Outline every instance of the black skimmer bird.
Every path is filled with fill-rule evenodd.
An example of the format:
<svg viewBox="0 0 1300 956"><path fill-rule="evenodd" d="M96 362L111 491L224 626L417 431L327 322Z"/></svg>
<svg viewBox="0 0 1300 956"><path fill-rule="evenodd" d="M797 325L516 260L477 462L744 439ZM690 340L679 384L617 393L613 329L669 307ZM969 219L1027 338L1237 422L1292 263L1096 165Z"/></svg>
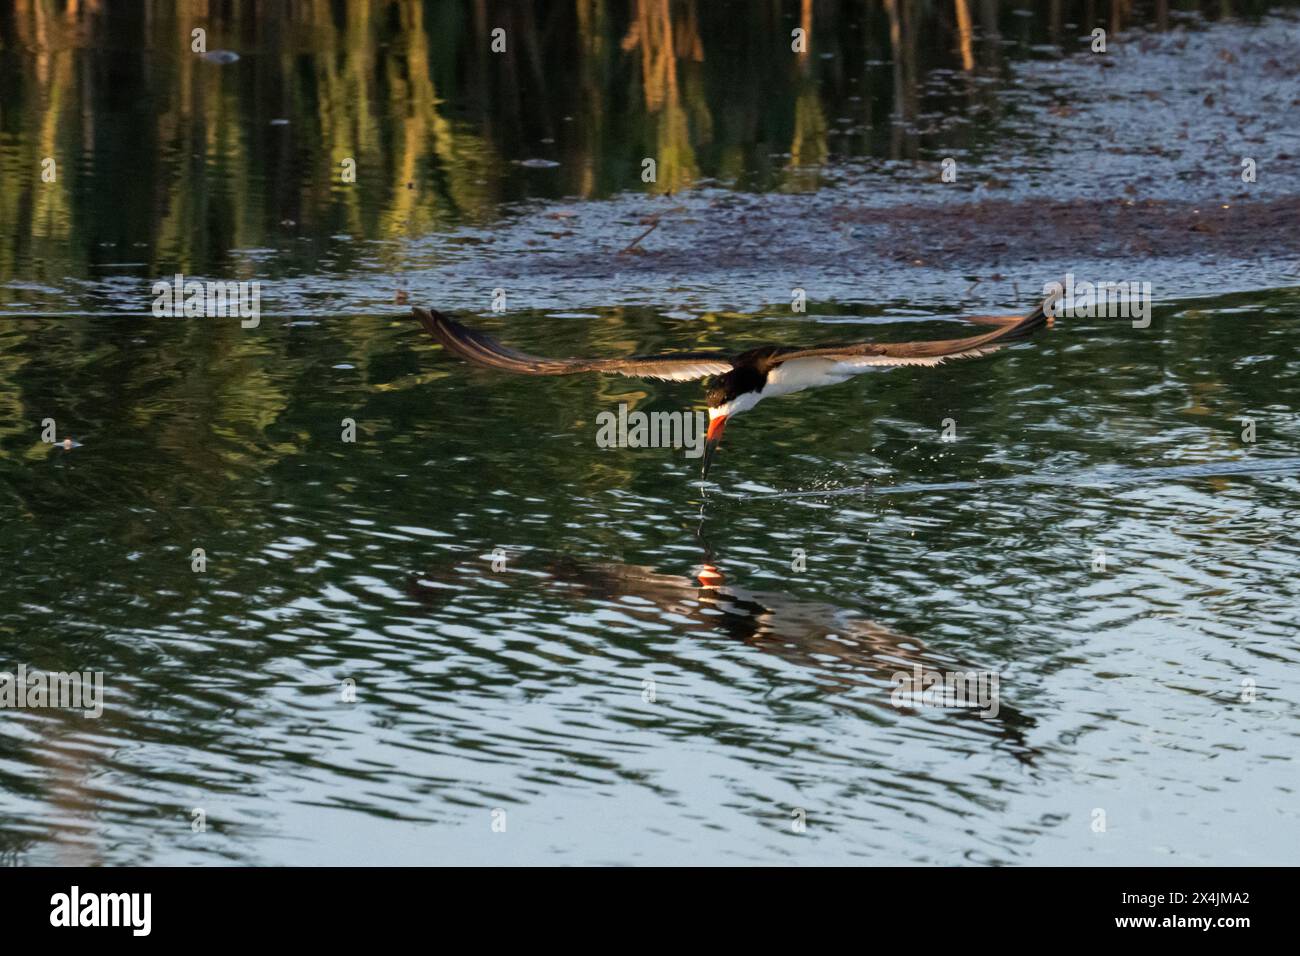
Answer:
<svg viewBox="0 0 1300 956"><path fill-rule="evenodd" d="M953 359L983 356L1051 324L1051 298L1023 316L969 316L968 321L999 326L991 332L962 338L892 343L860 342L804 347L768 345L733 354L718 352L685 352L603 359L539 357L519 352L436 311L417 307L412 310L430 334L450 352L477 365L515 373L549 376L594 372L676 381L704 379L709 418L702 472L705 477L728 420L767 398L838 383L868 370L896 366L935 366Z"/></svg>

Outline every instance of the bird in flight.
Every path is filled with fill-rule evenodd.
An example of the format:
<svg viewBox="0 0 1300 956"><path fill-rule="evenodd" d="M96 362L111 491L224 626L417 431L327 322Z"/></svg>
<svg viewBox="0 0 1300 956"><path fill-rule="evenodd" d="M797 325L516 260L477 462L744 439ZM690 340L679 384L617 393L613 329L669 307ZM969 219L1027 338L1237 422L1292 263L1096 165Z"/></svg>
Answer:
<svg viewBox="0 0 1300 956"><path fill-rule="evenodd" d="M1052 324L1052 300L1048 299L1024 316L970 316L967 321L998 326L993 331L963 338L892 343L860 342L804 347L768 345L733 354L721 352L682 352L603 359L537 357L506 346L436 311L417 307L412 310L427 330L448 351L476 365L521 374L550 376L594 372L673 381L704 380L709 418L702 472L705 478L728 421L767 398L839 383L868 370L896 366L936 366L948 360L983 356Z"/></svg>

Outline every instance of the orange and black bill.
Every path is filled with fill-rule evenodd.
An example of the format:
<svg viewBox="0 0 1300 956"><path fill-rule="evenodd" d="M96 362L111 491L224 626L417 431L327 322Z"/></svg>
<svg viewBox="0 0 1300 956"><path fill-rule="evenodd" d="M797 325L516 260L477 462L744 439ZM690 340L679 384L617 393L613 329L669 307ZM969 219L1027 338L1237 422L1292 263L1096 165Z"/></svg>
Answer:
<svg viewBox="0 0 1300 956"><path fill-rule="evenodd" d="M706 443L702 466L702 479L706 479L713 456L721 441L727 418L724 414L712 419L709 424L706 436Z"/></svg>

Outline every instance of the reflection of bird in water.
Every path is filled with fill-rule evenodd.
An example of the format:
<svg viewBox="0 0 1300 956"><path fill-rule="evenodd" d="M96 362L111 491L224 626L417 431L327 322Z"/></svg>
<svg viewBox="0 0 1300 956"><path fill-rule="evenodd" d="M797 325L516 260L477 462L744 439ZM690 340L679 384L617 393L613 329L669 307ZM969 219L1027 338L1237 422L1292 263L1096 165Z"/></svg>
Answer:
<svg viewBox="0 0 1300 956"><path fill-rule="evenodd" d="M827 689L839 693L866 687L878 692L887 707L898 674L976 672L983 669L927 648L922 642L866 619L845 608L773 591L755 591L728 583L705 546L705 562L695 580L637 565L585 562L568 557L531 554L516 567L532 572L521 579L542 582L537 572L587 598L617 604L620 613L658 623L670 622L693 632L720 634L817 674ZM1035 722L1000 701L995 717L981 718L972 707L945 708L945 712L996 733L1016 759L1029 765L1037 751L1029 745L1024 734ZM428 605L441 606L463 591L456 571L445 567L412 581L408 591ZM465 566L462 573L479 575L478 569ZM915 713L914 708L903 706L898 713Z"/></svg>
<svg viewBox="0 0 1300 956"><path fill-rule="evenodd" d="M636 616L640 607L646 617L662 620L665 613L686 619L691 626L723 634L803 666L818 670L838 683L860 686L871 673L909 669L917 658L914 642L872 622L856 618L850 612L832 605L795 599L780 592L750 590L728 583L716 564L703 565L694 583L690 578L658 572L651 568L621 564L586 564L563 559L550 566L556 580L578 586L586 594L606 600L634 597L645 603L620 604L620 610Z"/></svg>

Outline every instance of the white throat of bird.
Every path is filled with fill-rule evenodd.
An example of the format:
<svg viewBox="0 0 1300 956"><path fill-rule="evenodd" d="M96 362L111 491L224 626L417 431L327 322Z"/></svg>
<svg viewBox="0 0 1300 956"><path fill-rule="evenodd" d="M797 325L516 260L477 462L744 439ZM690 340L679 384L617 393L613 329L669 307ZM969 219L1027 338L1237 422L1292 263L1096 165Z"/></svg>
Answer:
<svg viewBox="0 0 1300 956"><path fill-rule="evenodd" d="M751 409L761 400L762 396L757 390L740 394L725 404L709 408L710 422L720 417L729 417Z"/></svg>

